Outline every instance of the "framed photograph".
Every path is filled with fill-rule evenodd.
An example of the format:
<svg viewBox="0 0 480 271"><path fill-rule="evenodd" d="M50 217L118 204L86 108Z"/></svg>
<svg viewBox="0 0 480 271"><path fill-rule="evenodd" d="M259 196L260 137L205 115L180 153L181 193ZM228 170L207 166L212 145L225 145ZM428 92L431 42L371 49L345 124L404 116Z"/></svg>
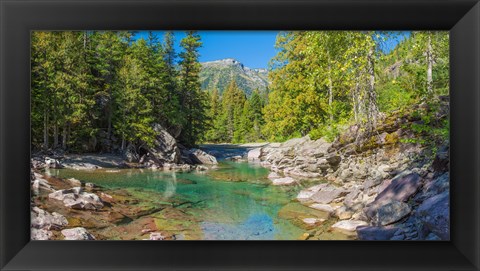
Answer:
<svg viewBox="0 0 480 271"><path fill-rule="evenodd" d="M480 266L479 201L479 123L480 5L477 1L381 2L275 1L124 1L85 2L71 1L1 1L1 175L0 266L1 270L214 269L358 270L389 269L479 270Z"/></svg>

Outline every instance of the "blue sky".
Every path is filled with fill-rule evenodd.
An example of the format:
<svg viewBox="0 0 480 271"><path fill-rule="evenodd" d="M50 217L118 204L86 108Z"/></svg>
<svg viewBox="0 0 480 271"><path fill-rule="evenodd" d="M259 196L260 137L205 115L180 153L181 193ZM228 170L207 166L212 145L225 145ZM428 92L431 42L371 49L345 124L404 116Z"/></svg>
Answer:
<svg viewBox="0 0 480 271"><path fill-rule="evenodd" d="M203 62L227 58L233 58L239 61L249 68L267 68L268 63L276 54L274 47L275 42L278 31L198 31L204 46L200 50L200 61ZM185 37L185 32L179 31L174 31L177 54L181 50L180 45L180 40ZM136 36L143 37L147 37L149 32L141 31ZM154 31L158 36L163 38L164 31Z"/></svg>
<svg viewBox="0 0 480 271"><path fill-rule="evenodd" d="M279 31L198 31L204 45L200 49L200 61L203 62L227 58L233 58L239 61L249 68L267 68L270 59L274 57L276 53L274 46L277 35ZM386 44L386 50L390 50L394 48L397 43L404 37L409 35L409 31L398 34L398 37L388 40ZM179 44L181 39L185 37L185 32L181 31L174 31L176 48L177 53L181 51ZM136 35L137 38L149 36L147 31L139 31ZM162 41L165 31L153 31L158 35Z"/></svg>

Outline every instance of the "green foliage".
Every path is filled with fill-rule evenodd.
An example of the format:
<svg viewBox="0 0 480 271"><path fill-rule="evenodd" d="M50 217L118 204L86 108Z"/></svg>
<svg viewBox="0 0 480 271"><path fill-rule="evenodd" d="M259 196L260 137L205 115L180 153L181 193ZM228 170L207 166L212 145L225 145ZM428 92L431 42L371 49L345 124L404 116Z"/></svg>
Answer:
<svg viewBox="0 0 480 271"><path fill-rule="evenodd" d="M438 110L435 97L449 93L449 73L448 32L415 31L389 52L382 50L387 40L396 37L394 32L352 31L304 31L279 33L276 43L277 54L270 63L268 89L264 71L247 71L257 75L262 84L255 84L244 76L247 72L240 64L217 67L213 64L206 68L199 63L199 48L203 45L197 32L190 30L181 42L182 51L175 53L173 32L167 32L162 41L151 32L145 39L132 40L132 33L123 31L71 31L67 32L32 32L32 82L31 93L32 146L37 149L61 148L74 151L112 151L124 149L127 144L152 144L155 135L152 126L157 123L162 125L184 145L190 147L202 142L236 143L266 141L283 141L308 134L313 139L324 138L331 142L350 125L357 123L367 139L381 115L408 108L425 101L431 109L411 113L421 121L408 127L417 137L410 141L433 146L449 138L449 118L440 121L434 115Z"/></svg>
<svg viewBox="0 0 480 271"><path fill-rule="evenodd" d="M181 135L179 136L180 142L186 146L194 146L198 141L204 137L204 132L208 124L207 114L208 106L208 102L207 95L201 89L199 77L201 66L198 60L199 56L198 48L202 45L201 39L197 32L193 31L188 31L186 37L181 42L181 46L183 50L180 54L181 59L179 76L180 78L180 107L183 118Z"/></svg>
<svg viewBox="0 0 480 271"><path fill-rule="evenodd" d="M315 139L323 137L331 141L347 126L354 123L359 124L365 136L372 133L381 112L388 114L393 111L404 109L440 94L448 94L448 32L414 32L387 54L381 50L387 40L396 37L394 32L301 31L299 32L285 32L278 35L276 45L278 52L270 65L271 91L268 98L268 102L263 111L265 122L263 129L265 136L270 140L288 139L295 135L302 136L308 134ZM429 85L434 90L428 91Z"/></svg>
<svg viewBox="0 0 480 271"><path fill-rule="evenodd" d="M200 140L206 113L205 93L200 91L198 54L199 38L197 34L190 32L182 42L184 50L180 55L180 70L176 65L173 34L167 31L163 45L152 32L146 39L132 40L130 32L118 31L86 31L40 32L32 32L32 147L39 149L60 148L77 152L88 151L112 151L124 149L129 142L138 145L152 145L155 134L151 126L157 122L173 133L180 130L182 143L193 145Z"/></svg>

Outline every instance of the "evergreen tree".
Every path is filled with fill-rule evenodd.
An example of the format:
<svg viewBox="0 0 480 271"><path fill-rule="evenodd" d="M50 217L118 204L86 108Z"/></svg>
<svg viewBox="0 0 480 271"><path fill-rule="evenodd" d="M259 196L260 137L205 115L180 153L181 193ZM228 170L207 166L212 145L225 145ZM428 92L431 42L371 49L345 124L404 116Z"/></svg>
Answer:
<svg viewBox="0 0 480 271"><path fill-rule="evenodd" d="M186 146L194 146L203 136L203 132L206 125L206 110L207 105L205 93L201 89L201 85L199 81L199 74L201 66L198 60L199 54L198 50L202 43L197 32L193 31L188 31L186 37L181 42L181 46L183 50L180 54L181 61L180 62L180 106L183 117L183 121L182 130L179 137L181 142Z"/></svg>

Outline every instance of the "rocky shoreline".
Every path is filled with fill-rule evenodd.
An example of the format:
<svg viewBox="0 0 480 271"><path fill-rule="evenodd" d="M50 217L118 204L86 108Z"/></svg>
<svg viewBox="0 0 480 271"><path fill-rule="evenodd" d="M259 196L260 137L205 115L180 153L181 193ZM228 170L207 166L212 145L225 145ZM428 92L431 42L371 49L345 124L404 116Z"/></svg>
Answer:
<svg viewBox="0 0 480 271"><path fill-rule="evenodd" d="M175 223L188 225L196 223L195 218L184 212L196 204L180 197L163 198L151 191L134 189L109 189L90 183L86 183L73 178L64 179L41 174L36 170L32 170L31 181L32 187L31 210L31 240L170 240L191 239L196 240L202 237L200 228L193 227L181 232L165 230L169 228L167 223Z"/></svg>
<svg viewBox="0 0 480 271"><path fill-rule="evenodd" d="M42 174L43 168L67 168L79 170L134 168L145 168L168 171L202 171L217 167L217 158L234 161L247 161L253 164L258 164L270 170L268 177L271 185L302 188L294 198L279 211L279 216L301 224L307 231L300 240L321 239L325 230L341 232L351 239L368 240L450 240L449 195L449 154L448 141L438 146L435 153L421 144L407 141L415 135L406 127L420 120L407 113L397 113L385 118L375 130L375 135L359 141L356 135L357 127L353 126L331 143L323 139L313 140L307 136L278 143L247 144L241 148L219 152L216 145L199 149L187 149L181 146L167 133L160 130L154 147L139 153L130 147L121 155L73 155L53 152L36 154L32 158L32 240L54 239L85 240L102 239L153 240L202 239L202 231L197 220L182 209L196 204L178 197L167 199L158 199L147 191L120 189L112 190L74 179L62 179ZM185 226L187 234L160 230L165 223ZM448 110L437 117L442 119L448 114Z"/></svg>
<svg viewBox="0 0 480 271"><path fill-rule="evenodd" d="M404 143L401 139L410 138L414 135L405 127L418 120L408 114L402 115L394 114L382 122L375 131L376 135L361 142L355 142L355 134L346 132L333 143L329 143L322 139L312 140L308 137L297 138L281 143L274 143L249 151L247 156L250 163L257 163L272 170L270 177L273 185L287 185L302 184L303 180L314 179L325 180L328 182L304 188L297 196L297 200L302 204L311 208L326 212L339 220L331 228L355 235L361 240L449 240L449 154L448 141L432 156L422 144ZM356 127L351 127L348 131L355 131ZM437 117L444 118L448 112Z"/></svg>

